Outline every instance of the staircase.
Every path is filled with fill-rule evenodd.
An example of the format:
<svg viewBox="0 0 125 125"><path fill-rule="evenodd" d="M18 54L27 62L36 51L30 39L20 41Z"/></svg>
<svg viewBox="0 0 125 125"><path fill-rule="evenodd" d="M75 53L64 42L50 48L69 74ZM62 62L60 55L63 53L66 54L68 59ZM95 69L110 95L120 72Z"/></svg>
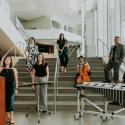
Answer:
<svg viewBox="0 0 125 125"><path fill-rule="evenodd" d="M57 100L57 110L62 110L66 109L71 110L76 110L77 102L77 90L73 87L74 85L74 80L76 73L76 66L78 62L78 60L76 57L76 51L74 51L71 55L69 61L68 67L67 68L67 72L60 72L59 75L58 91ZM31 87L20 87L19 89L19 93L15 98L15 110L20 111L18 110L25 111L30 109L35 103L35 97ZM98 82L104 80L104 73L103 71L104 67L102 62L102 58L94 57L91 57L87 58L87 61L90 65L92 74L91 75L91 81L96 81ZM25 59L21 59L17 62L16 67L18 71L19 81L20 82L29 82L31 81L30 74L26 71L25 66ZM88 89L87 92L87 97L97 103L97 104L102 106L102 101L100 101L104 99L103 95L98 94L94 91L96 90ZM50 76L49 80L52 81L54 80L54 76L56 60L55 58L47 58L46 61L49 65L50 72ZM53 92L53 85L49 85L48 88L48 107L50 110L54 110L54 104L53 99L54 101Z"/></svg>

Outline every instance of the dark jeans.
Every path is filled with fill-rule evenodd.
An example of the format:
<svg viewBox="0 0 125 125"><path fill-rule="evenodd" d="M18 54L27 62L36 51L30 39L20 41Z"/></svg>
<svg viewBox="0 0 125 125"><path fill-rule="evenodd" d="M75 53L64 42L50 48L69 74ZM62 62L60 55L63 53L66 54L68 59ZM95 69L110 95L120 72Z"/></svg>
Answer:
<svg viewBox="0 0 125 125"><path fill-rule="evenodd" d="M59 52L60 63L62 67L63 66L66 67L68 63L69 58L68 57L68 52L64 51L61 53Z"/></svg>
<svg viewBox="0 0 125 125"><path fill-rule="evenodd" d="M114 72L113 77L114 82L118 82L119 78L119 70L120 64L118 63L113 62L115 61L109 61L105 68L104 69L105 77L105 81L110 81L109 75L109 71L113 68Z"/></svg>

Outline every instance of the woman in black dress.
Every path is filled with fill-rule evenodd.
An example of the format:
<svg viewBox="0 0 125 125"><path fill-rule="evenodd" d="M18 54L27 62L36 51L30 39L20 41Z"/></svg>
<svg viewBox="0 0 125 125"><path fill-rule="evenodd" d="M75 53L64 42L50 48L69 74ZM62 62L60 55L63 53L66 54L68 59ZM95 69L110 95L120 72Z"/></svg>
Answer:
<svg viewBox="0 0 125 125"><path fill-rule="evenodd" d="M36 62L36 58L39 53L38 48L38 47L39 46L35 45L35 41L34 37L30 37L29 41L30 41L28 46L27 47L25 51L25 55L27 60L26 68L30 73L32 71L33 67L33 66Z"/></svg>
<svg viewBox="0 0 125 125"><path fill-rule="evenodd" d="M14 124L14 91L16 95L18 92L18 78L17 71L16 69L12 67L12 58L10 56L6 56L3 61L3 66L1 67L0 65L0 76L6 77L5 78L5 98L6 102L5 100L6 110L6 118L7 122L11 123L9 124Z"/></svg>
<svg viewBox="0 0 125 125"><path fill-rule="evenodd" d="M66 72L66 68L68 63L69 58L68 57L68 44L67 46L68 41L64 38L64 34L62 33L61 33L58 40L57 41L58 48L60 61L61 68L60 66L61 70L62 71Z"/></svg>

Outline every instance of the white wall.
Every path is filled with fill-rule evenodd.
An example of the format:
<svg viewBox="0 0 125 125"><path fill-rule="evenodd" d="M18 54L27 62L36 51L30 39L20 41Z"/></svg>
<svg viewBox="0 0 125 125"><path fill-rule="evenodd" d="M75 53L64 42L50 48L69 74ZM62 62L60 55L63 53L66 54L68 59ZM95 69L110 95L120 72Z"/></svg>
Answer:
<svg viewBox="0 0 125 125"><path fill-rule="evenodd" d="M15 27L13 23L11 22L10 17L11 16L8 16L8 11L3 10L3 7L1 8L0 6L0 11L1 9L0 13L0 17L2 17L0 20L0 28L6 35L6 36L11 40L7 42L12 42L14 44L20 49L18 45L21 43L24 44L24 47L26 43L19 33L17 29ZM10 6L8 6L4 7L5 8ZM5 13L6 11L7 13Z"/></svg>
<svg viewBox="0 0 125 125"><path fill-rule="evenodd" d="M38 18L24 22L22 22L23 26L27 29L35 28L38 29L51 29L51 19L47 17L43 16L43 17Z"/></svg>
<svg viewBox="0 0 125 125"><path fill-rule="evenodd" d="M86 0L86 10L88 11L94 8L97 2L97 0Z"/></svg>
<svg viewBox="0 0 125 125"><path fill-rule="evenodd" d="M81 36L79 36L75 34L63 31L64 30L51 29L53 30L27 30L27 34L28 32L29 36L32 36L36 38L37 39L53 39L51 40L56 39L60 38L59 37L59 34L62 33L64 33L65 37L68 41L79 42L81 41Z"/></svg>
<svg viewBox="0 0 125 125"><path fill-rule="evenodd" d="M93 57L96 56L96 48L95 50L96 46L94 39L94 13L95 12L91 11L87 14L89 15L86 17L86 39L87 51L87 55L85 56L89 57Z"/></svg>

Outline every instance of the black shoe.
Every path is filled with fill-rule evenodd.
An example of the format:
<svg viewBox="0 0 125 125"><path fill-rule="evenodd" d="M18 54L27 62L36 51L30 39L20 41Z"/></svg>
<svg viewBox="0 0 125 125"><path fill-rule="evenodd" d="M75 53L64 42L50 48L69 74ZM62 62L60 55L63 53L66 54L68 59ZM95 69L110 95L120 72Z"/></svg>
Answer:
<svg viewBox="0 0 125 125"><path fill-rule="evenodd" d="M80 98L85 98L86 97L85 94L80 94Z"/></svg>
<svg viewBox="0 0 125 125"><path fill-rule="evenodd" d="M117 102L110 102L109 105L119 105L119 103Z"/></svg>
<svg viewBox="0 0 125 125"><path fill-rule="evenodd" d="M44 110L43 109L42 113L46 113L48 111Z"/></svg>
<svg viewBox="0 0 125 125"><path fill-rule="evenodd" d="M111 80L103 80L105 81L101 81L104 83L111 83Z"/></svg>

